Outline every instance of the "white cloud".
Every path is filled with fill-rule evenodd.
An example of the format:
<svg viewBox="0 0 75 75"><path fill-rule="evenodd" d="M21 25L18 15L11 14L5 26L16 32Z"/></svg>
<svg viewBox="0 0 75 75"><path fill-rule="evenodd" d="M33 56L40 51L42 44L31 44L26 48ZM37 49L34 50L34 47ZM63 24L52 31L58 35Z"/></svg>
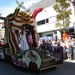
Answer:
<svg viewBox="0 0 75 75"><path fill-rule="evenodd" d="M3 7L0 9L1 13L0 11L1 15L1 16L5 17L6 16L9 14L14 12L15 8L13 7Z"/></svg>

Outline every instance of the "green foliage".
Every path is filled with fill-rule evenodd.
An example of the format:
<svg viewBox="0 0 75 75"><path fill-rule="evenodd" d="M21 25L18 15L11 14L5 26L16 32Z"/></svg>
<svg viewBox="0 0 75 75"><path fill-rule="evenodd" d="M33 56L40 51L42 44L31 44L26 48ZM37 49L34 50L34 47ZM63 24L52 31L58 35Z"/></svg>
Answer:
<svg viewBox="0 0 75 75"><path fill-rule="evenodd" d="M61 30L66 30L67 26L68 28L71 22L70 21L70 16L72 13L72 11L70 7L71 0L56 0L56 4L54 4L53 9L57 12L56 19L56 23L55 27L59 28L60 30L63 29Z"/></svg>

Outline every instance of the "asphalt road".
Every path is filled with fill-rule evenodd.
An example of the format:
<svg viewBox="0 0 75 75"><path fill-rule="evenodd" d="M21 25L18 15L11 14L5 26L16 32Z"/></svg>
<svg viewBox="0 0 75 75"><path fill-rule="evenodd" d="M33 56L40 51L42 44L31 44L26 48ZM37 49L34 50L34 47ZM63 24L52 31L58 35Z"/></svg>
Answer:
<svg viewBox="0 0 75 75"><path fill-rule="evenodd" d="M46 70L39 72L41 73L36 74L28 72L25 72L18 69L12 65L6 62L2 61L0 61L0 75L74 75L75 73L75 63L69 62L65 61L67 62L63 62L65 63L61 66L61 65L56 68Z"/></svg>

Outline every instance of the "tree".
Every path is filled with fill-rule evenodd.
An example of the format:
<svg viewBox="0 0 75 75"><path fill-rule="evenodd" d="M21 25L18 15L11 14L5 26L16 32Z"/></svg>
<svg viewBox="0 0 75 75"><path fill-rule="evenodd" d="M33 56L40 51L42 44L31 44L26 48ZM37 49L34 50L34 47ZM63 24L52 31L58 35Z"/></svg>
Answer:
<svg viewBox="0 0 75 75"><path fill-rule="evenodd" d="M56 0L56 4L53 5L53 9L57 12L56 19L56 23L55 27L56 27L63 31L64 33L66 30L69 26L71 22L70 21L70 16L72 13L72 11L70 7L71 0Z"/></svg>

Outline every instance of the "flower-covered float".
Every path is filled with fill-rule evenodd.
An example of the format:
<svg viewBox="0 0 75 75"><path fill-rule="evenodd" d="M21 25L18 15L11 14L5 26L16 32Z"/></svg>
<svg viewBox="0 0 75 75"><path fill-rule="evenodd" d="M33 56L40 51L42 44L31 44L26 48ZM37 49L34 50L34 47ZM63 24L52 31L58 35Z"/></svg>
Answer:
<svg viewBox="0 0 75 75"><path fill-rule="evenodd" d="M9 14L9 15L4 18L5 26L5 31L4 44L1 44L0 47L0 59L6 60L6 61L10 62L19 67L23 67L25 69L34 71L47 69L50 68L55 67L59 64L57 63L61 64L61 59L60 61L55 61L57 60L53 57L49 55L49 52L45 52L44 50L40 50L38 47L38 37L36 29L36 24L35 19L38 13L42 11L44 9L41 7L37 9L33 11L35 12L31 13L26 11L20 11L21 7L25 8L23 6L19 4L19 6L15 9L14 13ZM60 57L60 59L62 58L62 54ZM61 48L60 48L61 50L63 49ZM61 52L60 52L61 54L63 53Z"/></svg>

